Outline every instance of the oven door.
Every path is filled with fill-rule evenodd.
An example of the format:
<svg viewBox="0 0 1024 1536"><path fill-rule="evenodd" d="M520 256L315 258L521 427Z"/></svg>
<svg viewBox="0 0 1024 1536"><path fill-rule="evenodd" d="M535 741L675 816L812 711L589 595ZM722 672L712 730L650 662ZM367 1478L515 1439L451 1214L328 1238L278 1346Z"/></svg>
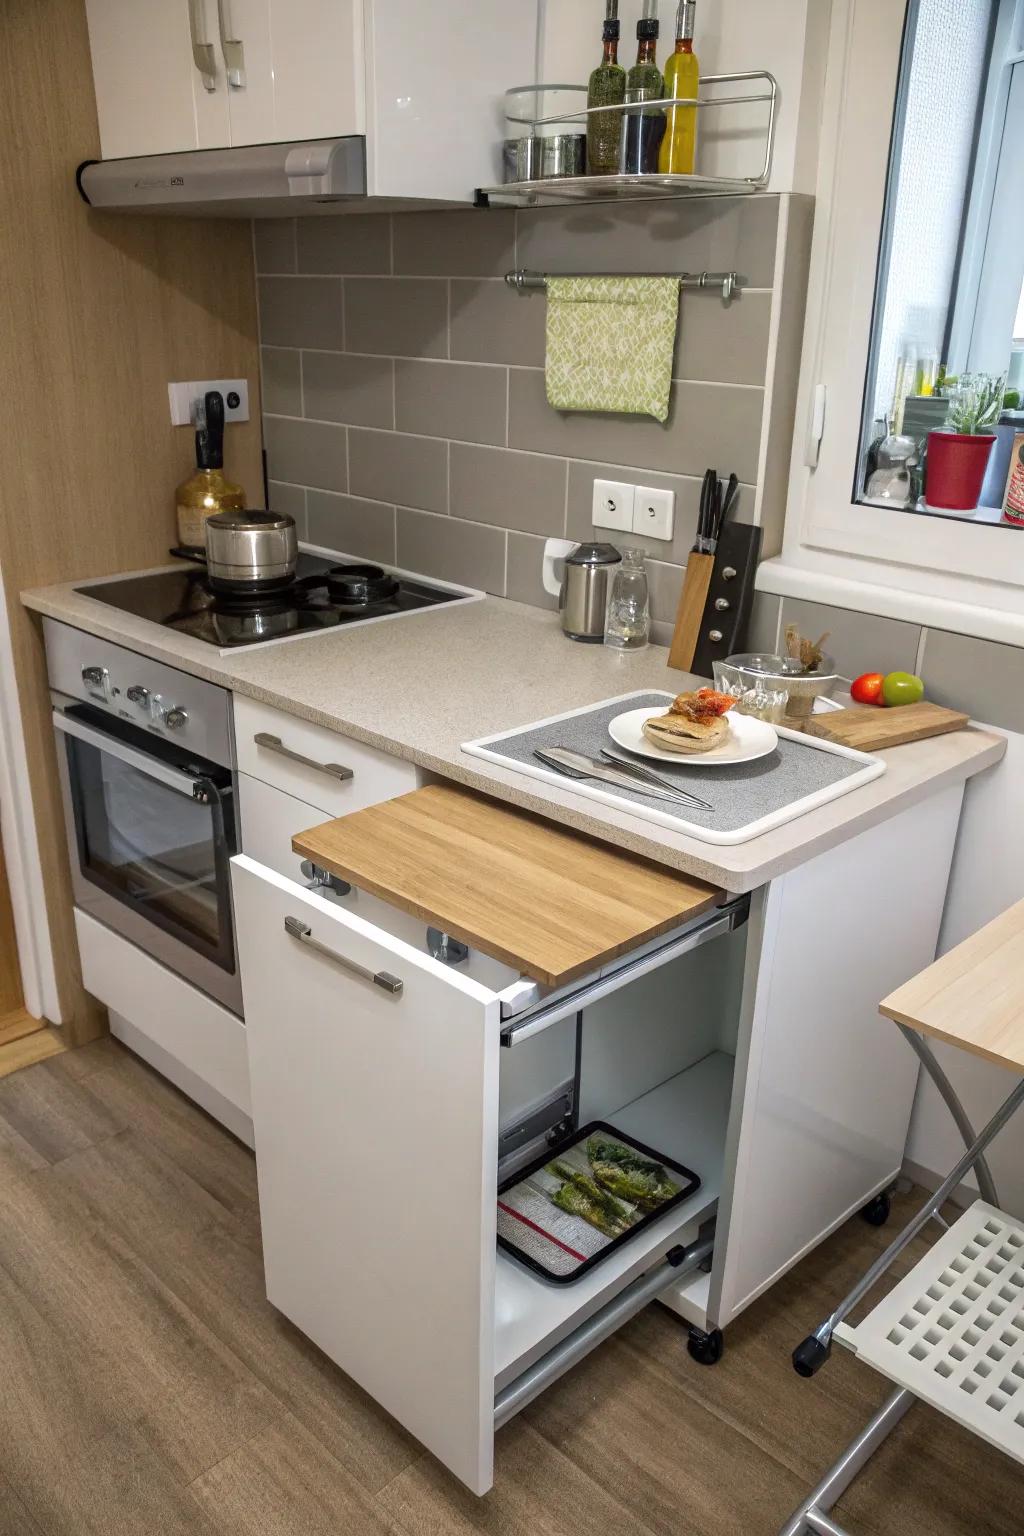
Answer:
<svg viewBox="0 0 1024 1536"><path fill-rule="evenodd" d="M229 862L237 847L232 776L229 770L180 750L83 703L54 711L54 726L65 748L60 754L75 903L238 1014L242 1011L233 930Z"/></svg>

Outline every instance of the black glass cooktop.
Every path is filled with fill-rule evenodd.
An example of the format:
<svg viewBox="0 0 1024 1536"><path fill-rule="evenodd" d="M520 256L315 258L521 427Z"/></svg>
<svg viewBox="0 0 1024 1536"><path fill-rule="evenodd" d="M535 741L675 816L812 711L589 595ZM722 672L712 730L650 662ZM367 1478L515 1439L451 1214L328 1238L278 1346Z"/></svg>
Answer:
<svg viewBox="0 0 1024 1536"><path fill-rule="evenodd" d="M390 617L460 600L461 595L405 576L393 578L379 567L327 560L300 552L294 582L279 592L254 594L213 592L201 566L182 561L180 569L87 584L75 590L100 602L221 648L264 643L303 633L312 633L375 618Z"/></svg>

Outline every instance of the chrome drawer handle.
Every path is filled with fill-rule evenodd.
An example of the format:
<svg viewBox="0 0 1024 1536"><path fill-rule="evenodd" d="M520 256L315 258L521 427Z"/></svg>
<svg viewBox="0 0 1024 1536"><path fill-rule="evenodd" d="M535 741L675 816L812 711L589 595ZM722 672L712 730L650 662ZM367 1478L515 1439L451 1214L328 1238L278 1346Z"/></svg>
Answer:
<svg viewBox="0 0 1024 1536"><path fill-rule="evenodd" d="M325 774L343 782L352 780L354 776L353 770L344 765L336 763L323 763L299 753L284 745L280 737L264 732L255 733L253 740L256 745L305 766Z"/></svg>
<svg viewBox="0 0 1024 1536"><path fill-rule="evenodd" d="M404 989L404 981L386 972L375 972L341 956L313 937L310 927L300 919L292 916L285 916L284 923L285 931L291 936L330 960L349 973L370 982L395 996L400 996Z"/></svg>

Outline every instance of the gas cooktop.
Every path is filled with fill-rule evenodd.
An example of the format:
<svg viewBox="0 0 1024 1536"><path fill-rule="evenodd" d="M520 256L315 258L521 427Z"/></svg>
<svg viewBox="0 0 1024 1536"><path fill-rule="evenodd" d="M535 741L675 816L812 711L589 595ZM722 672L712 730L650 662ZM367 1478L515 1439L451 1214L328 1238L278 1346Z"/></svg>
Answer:
<svg viewBox="0 0 1024 1536"><path fill-rule="evenodd" d="M391 573L378 566L323 558L300 552L294 581L271 592L252 593L212 591L202 566L183 563L180 569L89 583L76 589L80 594L223 649L254 645L377 619L396 617L434 606L465 601L475 594L455 589L437 587L419 579Z"/></svg>

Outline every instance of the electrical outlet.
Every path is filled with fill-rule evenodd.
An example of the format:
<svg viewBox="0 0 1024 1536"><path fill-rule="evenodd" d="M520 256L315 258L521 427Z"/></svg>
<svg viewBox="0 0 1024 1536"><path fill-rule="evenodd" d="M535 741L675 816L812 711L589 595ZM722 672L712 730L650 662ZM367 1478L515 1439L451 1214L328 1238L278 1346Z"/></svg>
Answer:
<svg viewBox="0 0 1024 1536"><path fill-rule="evenodd" d="M207 392L218 391L224 399L226 423L249 421L248 383L245 379L213 380L169 383L168 387L171 421L174 426L187 426L193 424L195 402L201 402Z"/></svg>
<svg viewBox="0 0 1024 1536"><path fill-rule="evenodd" d="M631 531L633 526L634 487L626 483L595 479L593 487L592 521L596 527L608 530Z"/></svg>
<svg viewBox="0 0 1024 1536"><path fill-rule="evenodd" d="M635 492L632 526L633 532L652 538L669 541L673 538L675 493L669 490L637 486Z"/></svg>

